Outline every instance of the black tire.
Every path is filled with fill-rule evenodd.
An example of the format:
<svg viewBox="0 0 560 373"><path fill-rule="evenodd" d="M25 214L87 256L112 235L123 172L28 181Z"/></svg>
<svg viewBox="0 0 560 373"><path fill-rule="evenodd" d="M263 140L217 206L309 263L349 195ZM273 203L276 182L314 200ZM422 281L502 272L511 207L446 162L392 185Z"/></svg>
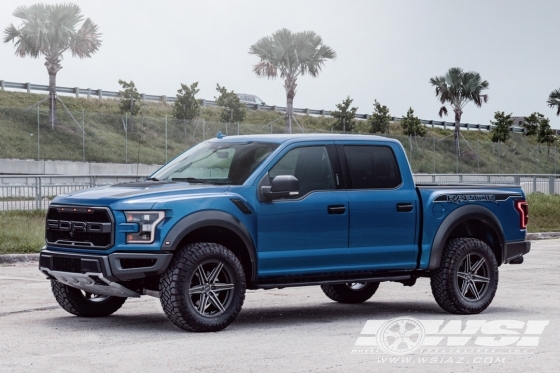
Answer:
<svg viewBox="0 0 560 373"><path fill-rule="evenodd" d="M372 297L379 287L379 282L369 282L365 283L351 283L332 285L321 285L321 288L327 297L337 302L351 304L363 303Z"/></svg>
<svg viewBox="0 0 560 373"><path fill-rule="evenodd" d="M110 315L117 311L123 305L127 298L122 297L99 295L91 294L70 286L61 283L55 280L51 280L51 287L55 298L61 307L68 312L74 315L82 317L105 317Z"/></svg>
<svg viewBox="0 0 560 373"><path fill-rule="evenodd" d="M213 243L193 243L176 252L172 261L168 268L162 275L160 281L161 304L166 315L173 324L184 330L198 332L209 332L222 330L234 321L241 309L245 298L246 282L243 268L238 258L229 250L221 245Z"/></svg>
<svg viewBox="0 0 560 373"><path fill-rule="evenodd" d="M440 267L431 274L431 285L433 296L440 307L447 312L455 314L476 314L485 310L491 303L497 290L498 282L498 265L494 254L488 245L479 239L471 238L457 238L451 240L447 243L442 255Z"/></svg>

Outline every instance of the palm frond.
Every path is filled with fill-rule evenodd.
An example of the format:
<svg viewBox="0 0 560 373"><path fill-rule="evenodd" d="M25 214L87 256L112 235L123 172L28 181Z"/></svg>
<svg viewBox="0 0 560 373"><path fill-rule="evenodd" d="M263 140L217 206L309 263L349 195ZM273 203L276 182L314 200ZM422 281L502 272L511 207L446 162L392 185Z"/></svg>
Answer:
<svg viewBox="0 0 560 373"><path fill-rule="evenodd" d="M268 58L272 57L274 47L273 44L273 39L267 36L260 39L254 44L250 46L249 53L257 56L261 58Z"/></svg>
<svg viewBox="0 0 560 373"><path fill-rule="evenodd" d="M46 5L41 3L40 4L36 4L30 7L28 7L24 5L18 6L12 14L14 16L23 20L30 20L35 14L39 14L39 12L46 13ZM37 9L37 11L35 10L33 9Z"/></svg>
<svg viewBox="0 0 560 373"><path fill-rule="evenodd" d="M278 70L276 66L267 61L261 61L254 66L253 70L257 76L262 77L266 77L270 79L277 77L277 72Z"/></svg>
<svg viewBox="0 0 560 373"><path fill-rule="evenodd" d="M560 115L560 89L556 89L550 93L549 98L547 101L548 105L552 108L556 106L557 110L557 111L556 115Z"/></svg>
<svg viewBox="0 0 560 373"><path fill-rule="evenodd" d="M557 90L552 91L549 96L549 99L560 100L560 89L555 89Z"/></svg>
<svg viewBox="0 0 560 373"><path fill-rule="evenodd" d="M20 31L12 24L11 24L5 28L4 32L5 36L3 40L4 44L14 40L15 39L20 37Z"/></svg>
<svg viewBox="0 0 560 373"><path fill-rule="evenodd" d="M330 47L326 45L322 44L317 51L317 54L324 60L332 59L336 59L337 55L335 51Z"/></svg>
<svg viewBox="0 0 560 373"><path fill-rule="evenodd" d="M92 22L90 18L87 18L82 25L82 26L73 37L71 37L69 45L73 56L77 56L81 58L89 57L98 50L101 44L100 34L98 30L98 26Z"/></svg>
<svg viewBox="0 0 560 373"><path fill-rule="evenodd" d="M284 28L275 32L272 36L272 38L277 47L279 47L285 51L287 51L291 49L293 42L294 37L293 33L289 30L285 28Z"/></svg>

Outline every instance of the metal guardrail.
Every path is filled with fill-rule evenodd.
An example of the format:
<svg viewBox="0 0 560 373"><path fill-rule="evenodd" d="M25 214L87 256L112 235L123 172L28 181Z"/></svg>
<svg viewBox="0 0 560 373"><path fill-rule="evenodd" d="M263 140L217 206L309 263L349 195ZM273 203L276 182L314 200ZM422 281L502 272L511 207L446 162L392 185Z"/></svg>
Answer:
<svg viewBox="0 0 560 373"><path fill-rule="evenodd" d="M73 87L63 87L57 86L56 90L61 93L74 94L77 98L84 94L88 99L92 96L96 96L100 99L105 97L114 98L119 98L119 92L96 89ZM47 85L42 85L27 83L23 83L7 82L0 79L0 89L4 90L6 88L26 90L29 94L32 90L37 91L48 92L49 88ZM287 107L272 105L264 105L245 103L249 109L258 110L285 112ZM322 110L303 108L293 108L293 112L298 114L331 116L331 110ZM174 96L142 94L142 100L168 102L173 103L178 99ZM442 127L447 130L447 127L454 128L455 123L451 122L421 119L421 123L428 126L435 126ZM488 125L468 123L460 123L460 127L468 130L472 129L489 131L494 127L488 123ZM202 107L214 107L218 106L215 101L202 99ZM356 119L368 119L371 114L356 114ZM524 133L523 128L517 127L512 127L513 132ZM403 118L397 117L391 117L393 121L399 121Z"/></svg>
<svg viewBox="0 0 560 373"><path fill-rule="evenodd" d="M560 194L560 175L546 174L535 174L531 175L523 174L415 174L414 179L417 184L471 184L503 184L520 185L526 194L537 192L545 194Z"/></svg>
<svg viewBox="0 0 560 373"><path fill-rule="evenodd" d="M145 179L148 176L142 175L70 175L66 176L52 175L47 176L43 175L0 175L0 211L15 210L23 210L46 209L55 196L68 193L79 190L111 185L117 183L137 181Z"/></svg>
<svg viewBox="0 0 560 373"><path fill-rule="evenodd" d="M134 176L130 175L74 175L62 176L56 175L52 176L38 175L0 175L0 211L15 210L24 210L47 209L51 201L56 195L68 193L78 190L111 185L117 183L137 181L145 179L147 175ZM526 194L537 192L548 194L560 194L560 175L540 174L529 175L519 174L415 174L414 179L417 184L503 184L520 185Z"/></svg>

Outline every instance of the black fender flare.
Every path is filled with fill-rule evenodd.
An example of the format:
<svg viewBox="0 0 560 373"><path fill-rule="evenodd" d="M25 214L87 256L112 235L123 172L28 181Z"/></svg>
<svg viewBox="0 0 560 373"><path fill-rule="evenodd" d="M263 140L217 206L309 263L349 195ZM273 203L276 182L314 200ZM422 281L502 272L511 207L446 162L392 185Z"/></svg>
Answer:
<svg viewBox="0 0 560 373"><path fill-rule="evenodd" d="M468 220L477 220L482 222L494 230L498 238L503 261L504 255L505 239L502 227L499 221L493 213L488 209L479 205L467 205L458 208L449 214L444 220L438 229L434 238L432 245L429 263L428 270L433 270L438 268L440 264L443 251L447 241L452 231L458 226Z"/></svg>
<svg viewBox="0 0 560 373"><path fill-rule="evenodd" d="M250 278L254 280L256 276L256 249L252 238L248 230L239 219L225 212L212 210L193 213L183 218L175 224L175 225L167 234L162 245L161 250L168 251L172 251L176 250L181 241L190 233L197 229L212 226L222 227L232 231L240 237L247 249L251 264L252 273Z"/></svg>

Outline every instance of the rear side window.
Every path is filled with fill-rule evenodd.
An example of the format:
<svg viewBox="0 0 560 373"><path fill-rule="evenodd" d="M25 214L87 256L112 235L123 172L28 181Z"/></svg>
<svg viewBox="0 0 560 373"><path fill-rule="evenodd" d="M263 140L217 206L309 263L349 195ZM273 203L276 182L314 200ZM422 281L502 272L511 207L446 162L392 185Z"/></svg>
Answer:
<svg viewBox="0 0 560 373"><path fill-rule="evenodd" d="M349 165L353 189L385 189L398 187L402 181L399 169L393 152L391 148L386 146L363 146L344 146L346 157Z"/></svg>

